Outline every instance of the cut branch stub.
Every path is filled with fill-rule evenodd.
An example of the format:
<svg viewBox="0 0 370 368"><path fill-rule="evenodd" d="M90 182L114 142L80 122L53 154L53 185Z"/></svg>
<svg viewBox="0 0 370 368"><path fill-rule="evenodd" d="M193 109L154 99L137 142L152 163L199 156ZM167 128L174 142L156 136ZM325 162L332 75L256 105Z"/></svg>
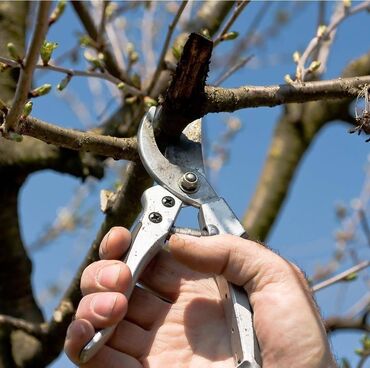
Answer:
<svg viewBox="0 0 370 368"><path fill-rule="evenodd" d="M188 124L202 115L201 112L205 102L205 82L209 68L209 64L212 52L213 42L200 34L191 33L185 45L174 75L165 97L163 104L158 116L158 124L155 131L159 146L165 145L169 141L178 138L183 130Z"/></svg>

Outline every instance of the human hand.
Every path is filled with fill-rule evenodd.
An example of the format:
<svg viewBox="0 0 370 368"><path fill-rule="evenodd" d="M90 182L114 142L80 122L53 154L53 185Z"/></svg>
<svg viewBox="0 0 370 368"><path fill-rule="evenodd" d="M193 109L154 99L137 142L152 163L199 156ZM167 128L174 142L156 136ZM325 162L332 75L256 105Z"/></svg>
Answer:
<svg viewBox="0 0 370 368"><path fill-rule="evenodd" d="M213 274L221 274L229 281L244 288L248 294L254 313L254 325L262 355L263 367L326 368L335 367L322 321L306 281L299 269L260 244L229 235L196 238L187 236L172 236L169 241L170 253L163 251L152 261L142 276L141 283L154 293L136 287L128 303L123 293L131 283L131 273L124 263L114 260L122 257L130 242L130 234L125 228L113 228L103 240L100 249L101 260L92 264L85 269L81 279L81 289L84 296L77 309L76 318L69 327L65 344L65 352L77 365L79 352L95 333L94 327L99 329L118 323L116 331L108 342L91 361L81 366L91 368L106 367L113 368L172 367L201 368L234 367L227 326L218 289Z"/></svg>

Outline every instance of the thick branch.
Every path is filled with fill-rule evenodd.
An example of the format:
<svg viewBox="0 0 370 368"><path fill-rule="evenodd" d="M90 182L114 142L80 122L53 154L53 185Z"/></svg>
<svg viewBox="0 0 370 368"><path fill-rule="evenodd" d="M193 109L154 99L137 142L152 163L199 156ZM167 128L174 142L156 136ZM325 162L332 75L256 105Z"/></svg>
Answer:
<svg viewBox="0 0 370 368"><path fill-rule="evenodd" d="M199 117L199 106L202 106L205 100L204 88L209 66L210 59L212 51L212 41L198 34L192 33L184 46L183 52L168 90L161 110L158 119L158 128L156 132L157 137L162 136L169 140L178 137L186 126L192 121Z"/></svg>
<svg viewBox="0 0 370 368"><path fill-rule="evenodd" d="M252 107L269 106L275 106L288 103L302 103L310 101L355 97L359 94L360 89L366 84L370 84L370 75L365 76L346 78L338 78L338 79L291 84L266 86L267 87L253 86L247 86L231 89L221 88L209 86L205 87L206 100L203 114L214 112L231 112L240 109Z"/></svg>
<svg viewBox="0 0 370 368"><path fill-rule="evenodd" d="M45 38L48 27L48 15L51 2L49 1L39 2L39 6L36 24L30 45L23 68L22 68L16 90L14 101L10 110L6 118L4 129L8 130L14 127L17 123L22 112L31 87L33 72L38 59L41 45Z"/></svg>
<svg viewBox="0 0 370 368"><path fill-rule="evenodd" d="M117 159L123 159L135 161L138 160L136 139L132 138L118 138L92 133L88 133L59 127L55 125L47 123L32 117L28 117L25 119L21 120L16 131L20 134L25 134L43 140L44 142L53 144L57 146L85 152L91 152L100 155Z"/></svg>
<svg viewBox="0 0 370 368"><path fill-rule="evenodd" d="M0 326L5 327L7 327L11 330L21 330L33 336L38 337L42 336L44 331L43 330L42 326L44 326L43 324L33 323L20 318L16 318L8 315L0 315Z"/></svg>

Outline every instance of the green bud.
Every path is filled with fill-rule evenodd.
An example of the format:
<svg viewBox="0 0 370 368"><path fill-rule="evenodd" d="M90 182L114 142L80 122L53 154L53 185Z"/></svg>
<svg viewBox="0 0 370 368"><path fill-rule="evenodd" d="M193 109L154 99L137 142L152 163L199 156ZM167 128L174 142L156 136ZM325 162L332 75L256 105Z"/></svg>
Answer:
<svg viewBox="0 0 370 368"><path fill-rule="evenodd" d="M123 90L125 87L126 86L124 82L121 82L117 84L117 88L121 90Z"/></svg>
<svg viewBox="0 0 370 368"><path fill-rule="evenodd" d="M28 101L24 106L22 115L23 117L27 117L32 111L33 103L32 101Z"/></svg>
<svg viewBox="0 0 370 368"><path fill-rule="evenodd" d="M9 54L14 60L19 61L22 59L19 54L15 46L12 42L9 42L7 45L8 52Z"/></svg>
<svg viewBox="0 0 370 368"><path fill-rule="evenodd" d="M137 100L137 96L130 96L132 97L128 97L125 99L125 103L129 104L130 105L134 104Z"/></svg>
<svg viewBox="0 0 370 368"><path fill-rule="evenodd" d="M0 72L2 72L10 68L11 67L7 64L0 62Z"/></svg>
<svg viewBox="0 0 370 368"><path fill-rule="evenodd" d="M55 8L51 14L49 18L49 26L56 22L60 17L63 13L65 9L66 5L66 0L60 0L57 4Z"/></svg>
<svg viewBox="0 0 370 368"><path fill-rule="evenodd" d="M137 62L139 58L139 54L135 51L131 53L130 52L129 59L130 57L130 62L133 64Z"/></svg>
<svg viewBox="0 0 370 368"><path fill-rule="evenodd" d="M57 84L57 89L60 91L64 90L67 86L72 78L72 75L71 74L67 74L65 78L64 77L58 85Z"/></svg>
<svg viewBox="0 0 370 368"><path fill-rule="evenodd" d="M141 80L140 76L136 73L134 73L131 78L133 86L139 89L141 88Z"/></svg>
<svg viewBox="0 0 370 368"><path fill-rule="evenodd" d="M87 61L95 68L102 68L103 66L102 60L100 57L96 57L93 55L92 55L88 50L84 52L84 56Z"/></svg>
<svg viewBox="0 0 370 368"><path fill-rule="evenodd" d="M45 40L42 45L40 51L40 55L44 65L46 66L50 60L53 52L58 46L58 44L54 42L49 42Z"/></svg>
<svg viewBox="0 0 370 368"><path fill-rule="evenodd" d="M148 107L157 106L157 104L158 104L156 100L148 96L145 96L144 99L144 104Z"/></svg>
<svg viewBox="0 0 370 368"><path fill-rule="evenodd" d="M317 34L316 34L319 38L323 36L325 33L327 29L327 26L325 25L320 25L317 30Z"/></svg>
<svg viewBox="0 0 370 368"><path fill-rule="evenodd" d="M173 48L172 46L172 53L176 60L180 60L182 52L182 49L179 48L174 46Z"/></svg>
<svg viewBox="0 0 370 368"><path fill-rule="evenodd" d="M118 4L116 3L110 2L106 7L105 13L108 20L115 12L116 12L118 8Z"/></svg>
<svg viewBox="0 0 370 368"><path fill-rule="evenodd" d="M350 8L352 4L352 1L350 0L342 0L343 2L344 7L346 8Z"/></svg>
<svg viewBox="0 0 370 368"><path fill-rule="evenodd" d="M357 348L356 350L355 348L355 353L360 356L363 356L364 352L363 349Z"/></svg>
<svg viewBox="0 0 370 368"><path fill-rule="evenodd" d="M30 96L34 98L35 97L39 97L45 95L49 93L52 87L51 84L45 84L35 89L30 92Z"/></svg>
<svg viewBox="0 0 370 368"><path fill-rule="evenodd" d="M133 43L132 42L128 42L126 46L127 55L128 54L129 54L135 51L135 47Z"/></svg>
<svg viewBox="0 0 370 368"><path fill-rule="evenodd" d="M17 133L11 131L9 132L8 133L8 139L9 139L16 142L21 142L23 140L23 136Z"/></svg>
<svg viewBox="0 0 370 368"><path fill-rule="evenodd" d="M363 347L366 350L370 350L370 336L366 335L365 334L361 340Z"/></svg>
<svg viewBox="0 0 370 368"><path fill-rule="evenodd" d="M294 82L289 74L286 74L284 77L284 81L288 84L293 84Z"/></svg>
<svg viewBox="0 0 370 368"><path fill-rule="evenodd" d="M346 276L343 280L344 281L353 281L357 279L358 278L358 274L355 272L352 273Z"/></svg>
<svg viewBox="0 0 370 368"><path fill-rule="evenodd" d="M232 40L236 39L239 35L239 33L237 32L232 31L227 33L222 36L222 40Z"/></svg>
<svg viewBox="0 0 370 368"><path fill-rule="evenodd" d="M298 51L295 51L292 56L293 57L293 61L296 63L298 63L300 59L301 55Z"/></svg>
<svg viewBox="0 0 370 368"><path fill-rule="evenodd" d="M201 35L202 35L207 38L210 39L211 37L209 30L206 28L204 28L200 30Z"/></svg>
<svg viewBox="0 0 370 368"><path fill-rule="evenodd" d="M79 39L79 44L83 47L94 47L94 41L87 35L81 35Z"/></svg>
<svg viewBox="0 0 370 368"><path fill-rule="evenodd" d="M312 61L309 67L309 71L311 72L315 72L316 71L320 68L321 64L321 62L316 60L314 61Z"/></svg>

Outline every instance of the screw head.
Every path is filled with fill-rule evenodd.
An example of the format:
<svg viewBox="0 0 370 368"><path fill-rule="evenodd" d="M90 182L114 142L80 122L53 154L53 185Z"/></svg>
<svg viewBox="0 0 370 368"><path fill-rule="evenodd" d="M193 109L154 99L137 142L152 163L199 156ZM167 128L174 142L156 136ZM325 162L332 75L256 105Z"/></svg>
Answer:
<svg viewBox="0 0 370 368"><path fill-rule="evenodd" d="M192 172L186 172L180 180L180 186L183 191L191 193L196 191L198 187L198 178L196 174Z"/></svg>
<svg viewBox="0 0 370 368"><path fill-rule="evenodd" d="M175 202L174 198L169 196L166 196L162 198L162 204L166 207L173 207L175 203Z"/></svg>
<svg viewBox="0 0 370 368"><path fill-rule="evenodd" d="M150 221L154 223L160 223L162 220L162 215L160 213L156 212L153 212L149 214L149 217L148 215Z"/></svg>

